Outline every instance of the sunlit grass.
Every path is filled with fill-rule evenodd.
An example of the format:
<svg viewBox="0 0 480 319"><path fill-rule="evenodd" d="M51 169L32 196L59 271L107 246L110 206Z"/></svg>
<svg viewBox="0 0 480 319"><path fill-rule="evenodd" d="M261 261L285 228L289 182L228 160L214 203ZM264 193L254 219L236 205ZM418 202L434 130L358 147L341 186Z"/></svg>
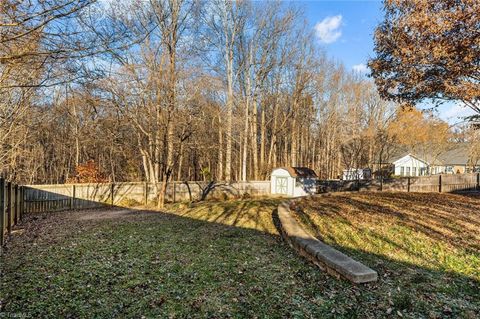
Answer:
<svg viewBox="0 0 480 319"><path fill-rule="evenodd" d="M251 199L177 204L169 206L167 212L151 211L111 210L34 215L24 225L25 231L9 242L1 264L2 278L0 293L0 314L26 314L32 318L57 317L91 318L120 317L131 318L184 317L247 318L377 318L400 314L404 317L455 317L476 318L480 309L479 282L474 277L474 270L465 269L465 265L475 266L475 260L462 259L458 248L475 257L475 234L465 233L463 239L455 239L463 228L444 221L436 223L437 228L446 223L445 233L421 234L412 227L409 219L397 217L384 205L410 206L408 197L389 198L386 193L381 198L352 194L350 198L307 201L305 223L313 233L317 229L321 238L364 262L379 272L379 282L363 285L356 285L331 277L300 257L280 239L271 214L282 199ZM470 225L469 216L459 213L477 202L466 199L462 204L452 205L452 211L444 214L459 215L458 222L475 228L477 224ZM443 203L417 198L418 205L430 206L427 216L434 211L439 214ZM360 199L354 196L386 204L362 206ZM344 209L357 201L359 209L346 214ZM389 217L379 218L365 207L375 207L377 213ZM416 222L425 224L426 220L416 218ZM448 238L444 247L443 238Z"/></svg>
<svg viewBox="0 0 480 319"><path fill-rule="evenodd" d="M316 198L299 202L305 214L300 214L300 218L315 234L328 243L357 251L367 259L373 255L382 255L392 260L408 263L429 269L446 271L468 276L480 281L480 251L479 247L480 219L480 201L455 195L431 194L428 198L423 194L410 194L406 197L391 193L353 193L330 196L320 196Z"/></svg>
<svg viewBox="0 0 480 319"><path fill-rule="evenodd" d="M261 198L259 199L251 199L235 200L199 202L191 204L175 204L168 207L170 211L181 216L211 222L233 226L252 229L272 234L278 234L277 230L273 222L272 213L284 199L278 198Z"/></svg>
<svg viewBox="0 0 480 319"><path fill-rule="evenodd" d="M2 261L1 303L0 314L37 318L108 318L112 317L135 318L153 318L162 317L185 318L227 317L244 318L284 318L296 313L308 317L329 316L334 308L340 313L349 313L355 311L354 305L343 302L347 297L340 292L350 285L345 282L331 282L330 278L300 258L275 235L242 227L236 227L158 212L130 212L122 210L108 213L98 211L45 215L28 225L24 237L13 238ZM247 224L248 216L236 219L222 219L226 223ZM193 206L192 214L200 214L199 206ZM254 210L264 204L250 204ZM220 210L208 205L212 209L220 216ZM342 307L331 304L334 298ZM236 206L232 200L226 207ZM323 294L327 289L330 295ZM237 205L247 204L241 201Z"/></svg>
<svg viewBox="0 0 480 319"><path fill-rule="evenodd" d="M418 302L428 302L432 309L439 300L450 300L449 310L452 304L480 308L480 292L480 203L479 199L449 194L361 193L351 193L320 196L298 201L296 205L297 217L311 233L330 245L334 246L379 271L380 276L394 274L384 282L397 287L409 286L407 294L411 297L408 309L415 308ZM402 296L402 303L408 297Z"/></svg>

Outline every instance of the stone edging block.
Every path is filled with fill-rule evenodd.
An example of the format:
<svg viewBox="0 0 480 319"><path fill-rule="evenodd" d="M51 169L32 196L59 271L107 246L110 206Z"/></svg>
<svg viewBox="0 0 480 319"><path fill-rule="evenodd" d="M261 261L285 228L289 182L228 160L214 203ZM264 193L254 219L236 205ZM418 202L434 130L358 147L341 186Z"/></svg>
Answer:
<svg viewBox="0 0 480 319"><path fill-rule="evenodd" d="M364 283L376 281L378 277L377 272L337 250L325 244L313 236L306 232L293 216L290 210L288 203L285 202L278 206L278 216L282 234L289 244L303 256L310 260L322 269L335 276L345 278L354 283Z"/></svg>

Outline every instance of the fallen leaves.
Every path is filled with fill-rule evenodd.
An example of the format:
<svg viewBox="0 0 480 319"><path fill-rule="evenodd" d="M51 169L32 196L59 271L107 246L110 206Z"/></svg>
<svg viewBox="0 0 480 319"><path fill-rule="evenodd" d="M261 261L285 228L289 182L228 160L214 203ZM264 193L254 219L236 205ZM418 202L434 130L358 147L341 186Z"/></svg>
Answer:
<svg viewBox="0 0 480 319"><path fill-rule="evenodd" d="M451 308L453 316L476 314L478 301L473 297L464 296L465 292L478 290L478 283L458 280L458 276L402 264L370 254L359 248L355 253L373 260L382 278L375 284L355 286L332 278L298 256L274 234L274 230L263 232L268 225L266 208L273 203L249 201L207 202L193 207L195 212L183 210L181 214L116 214L112 211L108 213L111 218L95 218L98 210L36 216L36 221L30 215L22 226L26 231L10 241L1 268L5 279L1 284L0 311L14 311L25 308L35 317L186 317L261 317L372 317L399 316L397 310L405 317L428 317L430 310L440 318L446 305ZM350 215L344 215L346 221L352 222ZM335 204L336 196L330 196L331 203ZM403 300L403 295L411 296L411 300ZM246 208L249 214L241 214ZM249 227L257 224L257 230ZM463 204L474 205L466 200Z"/></svg>

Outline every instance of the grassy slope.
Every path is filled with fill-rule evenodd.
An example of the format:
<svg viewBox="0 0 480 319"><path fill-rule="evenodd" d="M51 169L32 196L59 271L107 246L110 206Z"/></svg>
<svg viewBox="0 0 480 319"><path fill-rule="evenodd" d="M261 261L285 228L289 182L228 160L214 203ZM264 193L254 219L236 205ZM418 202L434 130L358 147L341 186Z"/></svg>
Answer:
<svg viewBox="0 0 480 319"><path fill-rule="evenodd" d="M322 240L357 258L379 271L382 277L378 287L383 290L385 286L398 287L397 302L393 301L394 305L408 313L417 311L423 308L442 315L465 316L471 315L480 308L480 199L455 195L410 193L352 193L321 196L297 202L300 211L297 216L301 222Z"/></svg>
<svg viewBox="0 0 480 319"><path fill-rule="evenodd" d="M351 289L348 283L334 281L301 259L275 235L256 230L196 220L176 215L157 213L126 213L122 215L106 214L94 219L99 211L41 215L32 223L27 223L25 232L9 243L2 264L3 279L0 287L1 313L18 314L36 318L80 317L84 318L125 317L193 317L280 318L292 316L307 317L329 316L336 311L342 313L354 313L357 306L343 291ZM266 227L273 233L274 229L271 223L271 212L264 210ZM249 223L249 217L243 217L223 220L227 223ZM209 203L207 207L214 210L222 205ZM236 202L234 207L247 202ZM227 208L235 202L227 202ZM260 204L251 203L253 208Z"/></svg>
<svg viewBox="0 0 480 319"><path fill-rule="evenodd" d="M374 262L371 266L380 271L381 280L375 284L356 286L332 278L297 256L290 248L280 241L270 214L280 200L244 200L240 201L210 202L191 205L177 205L169 208L176 214L122 212L114 213L94 211L44 215L38 215L37 220L25 224L25 232L9 243L1 265L3 278L0 288L1 312L26 314L35 317L148 317L206 317L265 318L390 317L399 311L405 317L474 317L477 303L466 297L462 302L456 284L479 285L472 281L457 281L455 276L440 271L439 275L415 266L399 267L398 263L353 249L348 252ZM435 290L435 283L431 276L444 277L451 283L451 289ZM419 291L421 295L418 300L410 298ZM470 288L466 286L460 294L468 294Z"/></svg>

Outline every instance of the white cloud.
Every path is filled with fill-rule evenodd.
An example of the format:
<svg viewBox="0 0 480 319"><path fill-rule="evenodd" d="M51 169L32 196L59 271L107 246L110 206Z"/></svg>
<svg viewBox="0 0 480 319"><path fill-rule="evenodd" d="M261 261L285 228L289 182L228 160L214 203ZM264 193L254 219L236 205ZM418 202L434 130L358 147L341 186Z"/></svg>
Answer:
<svg viewBox="0 0 480 319"><path fill-rule="evenodd" d="M357 73L364 74L368 73L369 69L368 68L365 64L361 63L361 64L354 65L352 68L353 71Z"/></svg>
<svg viewBox="0 0 480 319"><path fill-rule="evenodd" d="M342 24L342 15L337 15L335 16L330 16L317 23L314 28L317 36L321 42L328 44L334 42L340 38L342 34L341 28Z"/></svg>

